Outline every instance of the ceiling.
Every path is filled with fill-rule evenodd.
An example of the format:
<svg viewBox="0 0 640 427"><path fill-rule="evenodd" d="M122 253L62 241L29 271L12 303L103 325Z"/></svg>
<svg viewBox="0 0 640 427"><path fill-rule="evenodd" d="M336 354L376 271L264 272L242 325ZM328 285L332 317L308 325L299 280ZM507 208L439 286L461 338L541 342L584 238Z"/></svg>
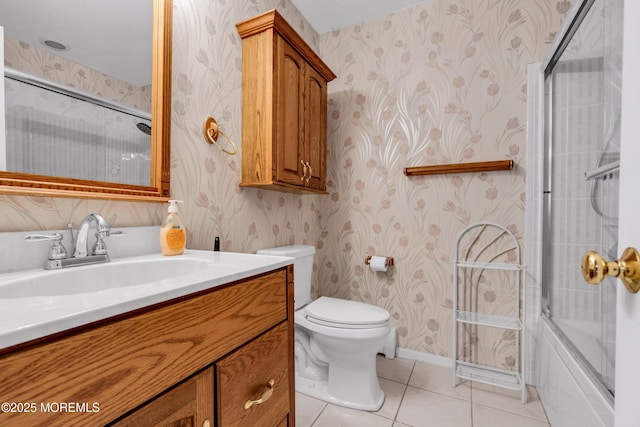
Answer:
<svg viewBox="0 0 640 427"><path fill-rule="evenodd" d="M58 55L135 85L142 86L150 84L151 76L152 2L148 0L9 0L0 1L0 26L4 27L6 35L44 49L48 49L41 43L45 40L53 40L67 45L68 51L53 51ZM388 14L429 0L291 0L319 34L342 28Z"/></svg>
<svg viewBox="0 0 640 427"><path fill-rule="evenodd" d="M399 10L405 9L419 3L423 3L429 0L291 0L296 7L305 17L319 34L323 34L327 32L339 29L375 18L381 17Z"/></svg>
<svg viewBox="0 0 640 427"><path fill-rule="evenodd" d="M82 64L137 86L144 86L151 83L152 35L152 2L148 0L16 0L0 1L0 26L4 27L5 35L43 49L51 51L74 62ZM41 44L45 40L53 40L68 46L68 51L54 51Z"/></svg>

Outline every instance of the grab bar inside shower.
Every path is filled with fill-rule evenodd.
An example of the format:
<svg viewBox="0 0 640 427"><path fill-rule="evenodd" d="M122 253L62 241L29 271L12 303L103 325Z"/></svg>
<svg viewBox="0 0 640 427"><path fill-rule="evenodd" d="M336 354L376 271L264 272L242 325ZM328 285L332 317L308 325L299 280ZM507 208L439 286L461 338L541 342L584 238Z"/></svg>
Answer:
<svg viewBox="0 0 640 427"><path fill-rule="evenodd" d="M618 160L598 167L588 172L585 172L585 180L597 179L612 173L618 171L620 167L620 161Z"/></svg>

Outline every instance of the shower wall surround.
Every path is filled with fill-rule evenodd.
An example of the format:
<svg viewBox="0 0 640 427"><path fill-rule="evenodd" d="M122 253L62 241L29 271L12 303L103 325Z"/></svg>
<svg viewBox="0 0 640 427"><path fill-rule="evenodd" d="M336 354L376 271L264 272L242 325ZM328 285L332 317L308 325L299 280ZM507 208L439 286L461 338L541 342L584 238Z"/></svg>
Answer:
<svg viewBox="0 0 640 427"><path fill-rule="evenodd" d="M148 120L79 100L54 92L10 79L4 79L5 98L6 164L1 164L2 170L47 175L148 186L150 182L150 154L151 136L138 130L137 123L152 124Z"/></svg>
<svg viewBox="0 0 640 427"><path fill-rule="evenodd" d="M268 247L300 242L317 246L313 293L369 302L388 309L399 332L399 346L414 351L451 356L452 256L456 235L471 222L492 221L507 226L523 240L525 186L526 64L542 59L571 2L554 0L528 1L432 0L397 13L319 36L288 0L244 1L175 0L174 5L172 159L172 197L184 200L183 217L189 230L188 247L211 250L214 236L221 236L223 250L249 252ZM329 87L329 115L327 173L329 196L299 195L239 188L241 156L229 157L202 141L202 120L214 115L224 132L239 145L241 140L241 43L234 23L276 7L339 76ZM160 224L166 208L160 204L5 196L0 196L0 205L8 221L0 225L0 231L64 227L69 220L77 221L89 211L100 211L116 226ZM518 166L510 172L406 178L401 172L404 166L513 158ZM482 341L482 360L497 366L511 366L513 336L501 335ZM489 309L499 307L507 297L505 283L485 283L480 296ZM397 262L389 274L369 272L363 261L368 254L392 255Z"/></svg>

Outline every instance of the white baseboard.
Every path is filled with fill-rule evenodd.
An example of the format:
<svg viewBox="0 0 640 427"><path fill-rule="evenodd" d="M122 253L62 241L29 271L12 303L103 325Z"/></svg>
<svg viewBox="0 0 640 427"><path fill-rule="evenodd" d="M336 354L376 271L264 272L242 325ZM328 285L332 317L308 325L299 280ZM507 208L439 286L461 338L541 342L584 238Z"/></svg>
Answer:
<svg viewBox="0 0 640 427"><path fill-rule="evenodd" d="M398 357L405 358L428 363L439 366L451 368L453 365L453 360L450 358L436 355L429 353L422 352L396 347L396 356Z"/></svg>

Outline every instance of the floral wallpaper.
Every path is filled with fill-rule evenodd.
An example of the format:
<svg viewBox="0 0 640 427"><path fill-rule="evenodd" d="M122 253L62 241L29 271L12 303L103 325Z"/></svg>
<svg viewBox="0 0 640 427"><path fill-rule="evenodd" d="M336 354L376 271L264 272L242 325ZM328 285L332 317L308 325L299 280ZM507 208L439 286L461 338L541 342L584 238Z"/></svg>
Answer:
<svg viewBox="0 0 640 427"><path fill-rule="evenodd" d="M385 308L392 314L392 322L398 329L399 347L451 358L453 261L456 238L466 226L479 222L494 222L512 230L523 248L525 181L526 71L528 63L542 60L571 3L567 1L525 1L433 0L388 16L320 36L320 54L339 77L329 85L329 133L328 174L330 195L323 209L317 261L321 294L368 302ZM515 334L486 328L473 333L475 361L509 369L514 368ZM513 171L409 177L402 175L406 166L512 159L516 165ZM513 277L486 278L479 294L480 310L502 315L513 295ZM394 256L395 264L388 274L370 272L363 263L364 256L372 254Z"/></svg>
<svg viewBox="0 0 640 427"><path fill-rule="evenodd" d="M193 248L212 249L215 236L220 236L222 251L253 252L259 249L296 243L315 244L320 234L320 196L298 195L238 187L241 180L242 100L242 42L235 27L235 23L277 7L280 12L313 47L317 34L289 1L217 1L174 1L173 97L172 146L172 195L185 200L185 214L188 226L188 245ZM209 116L215 117L222 129L240 149L237 156L229 156L205 142L202 133L203 122Z"/></svg>
<svg viewBox="0 0 640 427"><path fill-rule="evenodd" d="M172 197L186 201L181 209L188 228L188 248L212 249L214 236L220 236L224 251L253 252L260 248L290 244L311 244L317 247L313 288L314 295L328 295L368 302L388 309L399 332L399 347L444 356L451 356L452 278L453 246L459 232L469 224L488 220L508 227L523 243L525 174L526 64L542 59L571 2L550 0L431 0L391 15L319 36L288 0L174 0L172 127ZM329 84L329 107L327 170L329 196L299 195L238 187L241 177L241 42L234 23L276 7L339 76ZM6 214L1 230L64 227L69 218L96 209L117 225L159 225L166 209L163 205L6 196L0 196L0 205ZM407 178L402 173L406 166L504 159L514 159L517 168L509 172ZM500 366L512 366L513 336L478 336L480 360ZM239 147L238 156L228 156L202 140L202 122L209 116L215 117L222 129ZM483 308L499 310L511 288L508 280L495 279L482 290ZM363 260L369 254L394 256L396 264L387 274L369 272Z"/></svg>

